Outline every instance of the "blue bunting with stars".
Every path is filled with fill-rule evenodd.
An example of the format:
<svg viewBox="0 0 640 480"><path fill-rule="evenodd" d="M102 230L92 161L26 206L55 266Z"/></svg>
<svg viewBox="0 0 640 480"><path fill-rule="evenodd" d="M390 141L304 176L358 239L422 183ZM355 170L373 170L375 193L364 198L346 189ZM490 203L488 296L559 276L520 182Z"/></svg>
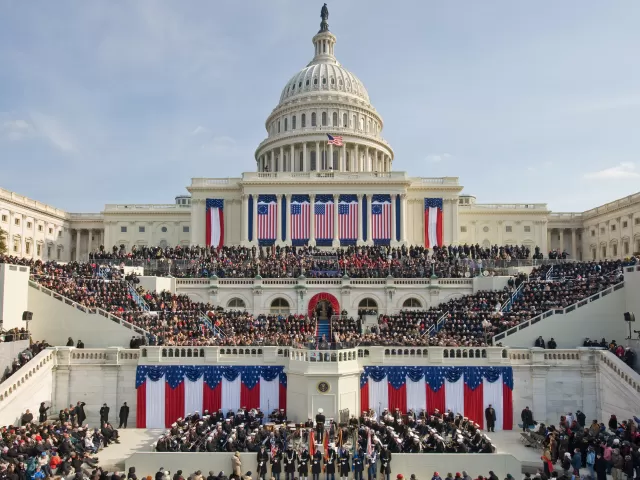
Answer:
<svg viewBox="0 0 640 480"><path fill-rule="evenodd" d="M499 380L502 375L502 382L513 391L513 372L512 367L456 367L450 366L442 367L430 366L426 367L414 366L366 366L360 377L360 388L364 387L370 379L378 383L386 377L393 388L397 389L406 383L406 378L415 383L424 377L426 382L435 393L444 386L445 381L455 383L464 375L464 382L471 390L475 390L486 379L490 384Z"/></svg>
<svg viewBox="0 0 640 480"><path fill-rule="evenodd" d="M193 382L204 376L203 380L212 390L220 384L223 376L230 381L234 381L240 374L242 383L250 389L254 388L262 378L269 382L277 378L282 386L287 387L287 377L283 366L206 366L182 365L160 366L138 365L136 373L136 388L138 388L148 380L156 382L164 379L172 389L176 389L185 378Z"/></svg>

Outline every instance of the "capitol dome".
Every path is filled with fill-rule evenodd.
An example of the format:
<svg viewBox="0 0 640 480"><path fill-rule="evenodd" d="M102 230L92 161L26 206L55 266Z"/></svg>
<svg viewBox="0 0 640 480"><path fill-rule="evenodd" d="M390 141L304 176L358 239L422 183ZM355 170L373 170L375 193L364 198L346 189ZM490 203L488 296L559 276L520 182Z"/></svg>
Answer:
<svg viewBox="0 0 640 480"><path fill-rule="evenodd" d="M361 80L341 65L335 56L336 36L329 31L328 13L325 9L320 29L313 37L314 55L308 65L291 77L282 90L279 101L265 122L267 137L256 149L255 156L258 171L273 174L280 172L294 173L319 172L390 172L393 159L393 151L388 143L382 138L383 120L370 102L369 95Z"/></svg>

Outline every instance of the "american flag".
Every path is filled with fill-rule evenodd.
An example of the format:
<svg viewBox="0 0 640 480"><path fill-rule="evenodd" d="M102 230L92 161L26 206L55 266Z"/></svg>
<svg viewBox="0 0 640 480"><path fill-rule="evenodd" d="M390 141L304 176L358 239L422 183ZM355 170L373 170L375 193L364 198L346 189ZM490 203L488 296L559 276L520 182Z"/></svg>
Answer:
<svg viewBox="0 0 640 480"><path fill-rule="evenodd" d="M310 204L307 196L305 194L304 199L296 200L292 199L291 206L291 240L308 240L310 235Z"/></svg>
<svg viewBox="0 0 640 480"><path fill-rule="evenodd" d="M275 195L261 195L258 200L257 210L258 218L258 240L275 240L277 232L277 204Z"/></svg>
<svg viewBox="0 0 640 480"><path fill-rule="evenodd" d="M328 138L328 145L335 145L339 147L343 145L343 137L341 136L333 136L329 134L327 134Z"/></svg>
<svg viewBox="0 0 640 480"><path fill-rule="evenodd" d="M340 240L356 240L358 236L358 229L359 207L356 195L341 195L338 206L339 220L339 236Z"/></svg>
<svg viewBox="0 0 640 480"><path fill-rule="evenodd" d="M333 197L330 195L318 195L316 198L314 208L315 234L315 239L325 240L333 238L334 208Z"/></svg>
<svg viewBox="0 0 640 480"><path fill-rule="evenodd" d="M391 238L391 207L392 207L390 195L373 195L371 207L371 227L373 241L389 241Z"/></svg>

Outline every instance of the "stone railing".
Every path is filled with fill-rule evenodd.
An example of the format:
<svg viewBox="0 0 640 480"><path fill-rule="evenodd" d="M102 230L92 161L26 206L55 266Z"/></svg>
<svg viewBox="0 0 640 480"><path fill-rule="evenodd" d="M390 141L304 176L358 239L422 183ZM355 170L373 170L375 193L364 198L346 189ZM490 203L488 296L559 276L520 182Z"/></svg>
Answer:
<svg viewBox="0 0 640 480"><path fill-rule="evenodd" d="M600 358L601 365L603 365L620 378L620 381L626 384L631 388L640 396L640 375L610 352L606 351L599 351L598 354Z"/></svg>
<svg viewBox="0 0 640 480"><path fill-rule="evenodd" d="M238 182L242 179L238 178L226 178L192 178L191 187L204 187L218 185L227 185L233 182Z"/></svg>
<svg viewBox="0 0 640 480"><path fill-rule="evenodd" d="M169 209L173 210L178 209L182 209L186 210L190 209L190 205L178 204L105 204L105 211L116 210L160 210Z"/></svg>
<svg viewBox="0 0 640 480"><path fill-rule="evenodd" d="M135 332L140 335L149 335L149 332L126 321L100 308L89 308L57 293L41 285L34 281L30 280L29 282L29 286L51 297L87 314L98 314Z"/></svg>
<svg viewBox="0 0 640 480"><path fill-rule="evenodd" d="M34 375L49 364L53 366L56 359L56 353L55 349L45 349L33 358L12 375L0 384L0 409L3 402L8 400L11 396L16 394L18 390L25 384L31 382Z"/></svg>
<svg viewBox="0 0 640 480"><path fill-rule="evenodd" d="M473 288L473 282L472 278L397 278L392 277L380 278L310 278L306 277L292 278L221 278L215 277L195 279L189 278L176 278L176 288L186 288L208 286L214 287L223 286L237 286L241 285L248 286L260 285L264 286L283 285L300 286L309 285L328 286L332 285L357 286L389 286L412 287L442 287L446 288L453 287L457 288L462 287Z"/></svg>
<svg viewBox="0 0 640 480"><path fill-rule="evenodd" d="M405 181L409 180L405 172L352 172L327 170L328 171L295 172L247 172L243 173L243 181L252 181L266 179L272 180L274 179L296 181L302 178L306 178L353 181L354 180L372 180L379 179ZM444 179L435 179L439 181Z"/></svg>
<svg viewBox="0 0 640 480"><path fill-rule="evenodd" d="M528 320L526 320L515 326L493 337L492 342L494 345L498 342L506 337L537 323L540 321L555 315L563 315L574 311L590 303L608 295L624 287L624 280L595 294L585 298L573 304L561 309L554 309L548 310Z"/></svg>

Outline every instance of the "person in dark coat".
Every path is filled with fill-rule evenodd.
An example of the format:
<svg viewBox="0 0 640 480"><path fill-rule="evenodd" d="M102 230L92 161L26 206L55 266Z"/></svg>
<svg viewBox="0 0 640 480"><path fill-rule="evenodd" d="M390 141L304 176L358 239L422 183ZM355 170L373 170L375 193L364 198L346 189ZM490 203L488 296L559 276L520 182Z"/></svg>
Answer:
<svg viewBox="0 0 640 480"><path fill-rule="evenodd" d="M380 455L380 461L381 467L380 472L386 480L390 480L391 468L391 462L392 456L390 451L384 446L382 451Z"/></svg>
<svg viewBox="0 0 640 480"><path fill-rule="evenodd" d="M586 416L582 411L578 410L576 413L576 419L580 427L583 428L585 427L586 417Z"/></svg>
<svg viewBox="0 0 640 480"><path fill-rule="evenodd" d="M41 402L39 409L39 420L41 423L46 421L47 419L47 411L51 408L49 407L45 407L45 402Z"/></svg>
<svg viewBox="0 0 640 480"><path fill-rule="evenodd" d="M361 448L360 451L354 456L353 460L354 480L363 480L364 462L364 453Z"/></svg>
<svg viewBox="0 0 640 480"><path fill-rule="evenodd" d="M607 480L607 473L608 463L601 454L597 454L594 466L595 473L596 471L597 480Z"/></svg>
<svg viewBox="0 0 640 480"><path fill-rule="evenodd" d="M340 479L345 480L348 478L350 471L350 462L349 453L347 449L343 449L339 459L340 465Z"/></svg>
<svg viewBox="0 0 640 480"><path fill-rule="evenodd" d="M298 474L300 480L308 480L308 472L310 457L308 450L305 446L302 452L299 456L298 461Z"/></svg>
<svg viewBox="0 0 640 480"><path fill-rule="evenodd" d="M67 347L72 347L74 346L74 342L72 338L73 337L68 337L68 340L66 344Z"/></svg>
<svg viewBox="0 0 640 480"><path fill-rule="evenodd" d="M137 480L137 476L135 472L135 468L134 466L130 466L127 475L127 480Z"/></svg>
<svg viewBox="0 0 640 480"><path fill-rule="evenodd" d="M32 422L33 420L33 414L29 411L31 410L27 409L21 418L21 426L24 426Z"/></svg>
<svg viewBox="0 0 640 480"><path fill-rule="evenodd" d="M267 472L267 465L269 460L269 456L266 450L264 445L261 445L259 450L257 454L257 469L258 479L265 480Z"/></svg>
<svg viewBox="0 0 640 480"><path fill-rule="evenodd" d="M119 428L126 428L129 414L129 408L126 402L124 402L120 409L119 414Z"/></svg>
<svg viewBox="0 0 640 480"><path fill-rule="evenodd" d="M487 431L490 432L495 432L496 413L494 408L493 408L491 404L489 404L487 408L485 410L485 417L487 425Z"/></svg>
<svg viewBox="0 0 640 480"><path fill-rule="evenodd" d="M85 402L78 401L75 408L76 408L76 413L79 426L80 425L82 425L86 419L87 418L86 414L84 410L85 404L86 406Z"/></svg>
<svg viewBox="0 0 640 480"><path fill-rule="evenodd" d="M312 480L319 480L319 476L321 472L322 468L322 454L319 448L317 448L312 458Z"/></svg>
<svg viewBox="0 0 640 480"><path fill-rule="evenodd" d="M284 455L283 462L284 460L285 478L287 480L294 480L295 473L296 469L295 466L297 459L297 455L295 451L291 447L287 447L286 452L285 450Z"/></svg>
<svg viewBox="0 0 640 480"><path fill-rule="evenodd" d="M532 413L528 406L527 406L523 409L521 413L521 417L523 428L523 432L527 430L529 426L535 425L534 424L534 422Z"/></svg>
<svg viewBox="0 0 640 480"><path fill-rule="evenodd" d="M280 449L276 449L275 453L271 456L270 460L271 468L271 473L275 480L280 480L280 476L282 469L282 454Z"/></svg>
<svg viewBox="0 0 640 480"><path fill-rule="evenodd" d="M106 405L108 404L104 403L99 412L100 414L100 423L108 423L108 419L110 408Z"/></svg>
<svg viewBox="0 0 640 480"><path fill-rule="evenodd" d="M326 480L335 480L336 467L337 455L334 444L330 444L329 449L328 455L325 461Z"/></svg>

